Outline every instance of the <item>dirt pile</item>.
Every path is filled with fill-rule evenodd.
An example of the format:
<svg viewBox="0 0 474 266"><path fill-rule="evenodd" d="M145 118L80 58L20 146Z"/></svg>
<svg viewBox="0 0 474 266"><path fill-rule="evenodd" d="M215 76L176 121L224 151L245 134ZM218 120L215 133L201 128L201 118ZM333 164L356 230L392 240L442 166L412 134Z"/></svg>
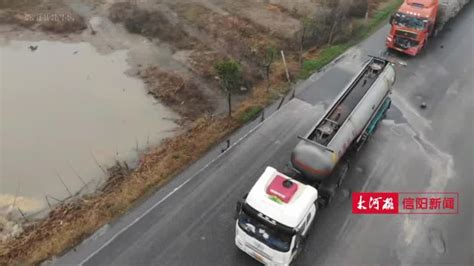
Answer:
<svg viewBox="0 0 474 266"><path fill-rule="evenodd" d="M164 102L168 106L178 113L186 119L193 120L205 114L213 113L214 108L208 97L205 96L196 83L191 80L184 78L177 73L164 71L158 67L150 67L143 72L141 76L147 85L150 94Z"/></svg>

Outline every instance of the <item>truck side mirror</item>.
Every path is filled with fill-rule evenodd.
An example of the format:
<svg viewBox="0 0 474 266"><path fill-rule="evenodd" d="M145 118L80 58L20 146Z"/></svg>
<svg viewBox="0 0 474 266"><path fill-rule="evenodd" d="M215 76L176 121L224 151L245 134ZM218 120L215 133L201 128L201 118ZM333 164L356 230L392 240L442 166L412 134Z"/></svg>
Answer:
<svg viewBox="0 0 474 266"><path fill-rule="evenodd" d="M237 219L241 211L244 201L244 199L239 200L236 204L236 208L234 216L234 219Z"/></svg>
<svg viewBox="0 0 474 266"><path fill-rule="evenodd" d="M389 24L393 25L394 15L391 15L389 19Z"/></svg>
<svg viewBox="0 0 474 266"><path fill-rule="evenodd" d="M296 253L300 251L301 245L303 243L301 243L303 239L303 236L299 233L298 232L295 236L295 246L293 248L293 253Z"/></svg>
<svg viewBox="0 0 474 266"><path fill-rule="evenodd" d="M241 211L243 205L248 195L248 193L246 193L241 199L237 201L236 206L236 210L234 215L234 219L237 219Z"/></svg>

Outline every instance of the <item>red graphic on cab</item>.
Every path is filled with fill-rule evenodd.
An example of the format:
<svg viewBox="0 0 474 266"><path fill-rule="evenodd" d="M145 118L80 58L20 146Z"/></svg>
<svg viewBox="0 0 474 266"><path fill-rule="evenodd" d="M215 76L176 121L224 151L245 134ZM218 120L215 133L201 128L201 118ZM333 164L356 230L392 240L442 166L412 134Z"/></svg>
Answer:
<svg viewBox="0 0 474 266"><path fill-rule="evenodd" d="M357 214L459 214L459 192L352 192L352 213Z"/></svg>

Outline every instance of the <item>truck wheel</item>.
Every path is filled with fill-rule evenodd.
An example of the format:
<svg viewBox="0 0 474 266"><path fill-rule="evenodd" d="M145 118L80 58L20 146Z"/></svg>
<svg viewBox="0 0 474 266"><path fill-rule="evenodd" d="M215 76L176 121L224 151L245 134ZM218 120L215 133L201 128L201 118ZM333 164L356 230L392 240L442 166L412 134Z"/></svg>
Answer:
<svg viewBox="0 0 474 266"><path fill-rule="evenodd" d="M321 196L321 198L319 199L321 203L320 207L324 207L328 206L336 192L337 186L337 184L331 184L327 185L321 186L319 188L319 192Z"/></svg>

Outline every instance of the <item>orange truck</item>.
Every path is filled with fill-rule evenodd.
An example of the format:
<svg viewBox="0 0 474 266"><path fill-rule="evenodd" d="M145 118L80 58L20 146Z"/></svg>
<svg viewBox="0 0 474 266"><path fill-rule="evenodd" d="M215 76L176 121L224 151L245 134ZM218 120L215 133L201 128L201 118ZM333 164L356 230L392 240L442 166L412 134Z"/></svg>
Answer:
<svg viewBox="0 0 474 266"><path fill-rule="evenodd" d="M392 26L389 34L386 39L386 47L414 56L418 54L427 43L429 37L440 31L449 20L457 15L463 7L472 0L405 0L396 13L391 17L390 22Z"/></svg>
<svg viewBox="0 0 474 266"><path fill-rule="evenodd" d="M392 26L389 34L386 39L386 43L387 47L413 56L417 55L427 43L429 38L434 32L439 6L439 0L405 0L396 13L391 17L390 22Z"/></svg>

